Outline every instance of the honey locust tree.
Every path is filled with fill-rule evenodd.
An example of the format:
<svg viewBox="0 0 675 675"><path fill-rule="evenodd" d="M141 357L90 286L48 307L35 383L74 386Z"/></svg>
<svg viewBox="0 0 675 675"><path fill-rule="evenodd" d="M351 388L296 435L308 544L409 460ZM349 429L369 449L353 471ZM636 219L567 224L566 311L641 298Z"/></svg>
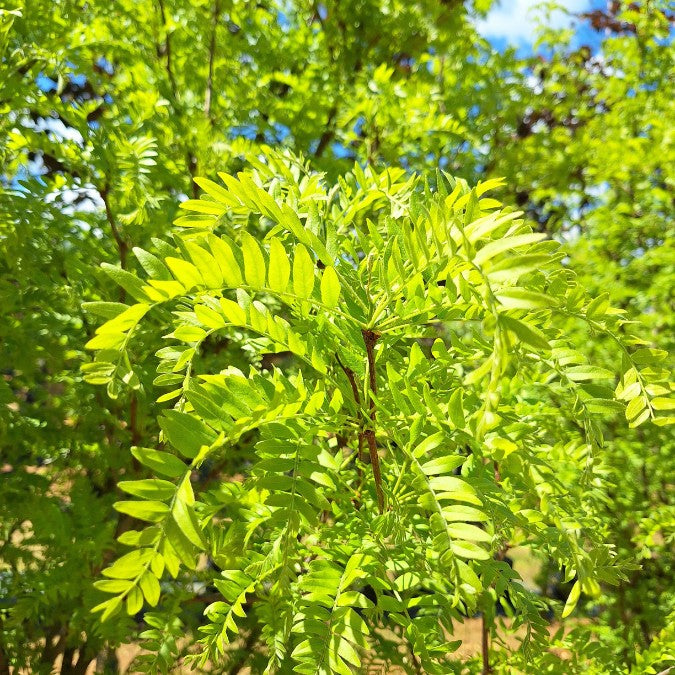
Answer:
<svg viewBox="0 0 675 675"><path fill-rule="evenodd" d="M0 71L0 247L3 377L0 381L0 453L3 473L0 494L0 665L48 673L59 666L84 671L94 658L143 631L166 665L185 653L171 644L200 622L204 604L220 594L210 583L214 574L201 568L162 582L161 610L103 622L88 611L105 597L91 588L101 569L126 550L115 538L138 525L132 515L114 511L111 504L122 497L116 483L146 477L147 468L129 453L130 446L156 447L159 412L168 402L155 403L153 354L163 345L159 307L142 320L106 392L83 381L79 368L97 325L121 308L81 302L135 302L127 289L111 290L109 276L92 264L101 261L131 271L142 269L130 250L137 245L164 258L151 237L166 239L182 199L199 196L194 176L238 172L269 146L291 148L333 185L357 162L425 171L440 166L474 184L492 177L508 177L491 194L521 206L536 230L567 241L559 251L591 298L609 291L609 303L650 327L644 347L671 350L669 189L672 185L672 141L667 122L672 115L672 54L665 3L614 3L583 18L601 31L600 48L575 48L569 31L546 34L551 52L531 58L496 52L476 32L469 19L487 9L490 2L245 2L166 0L99 2L33 0L1 8ZM672 610L672 506L668 506L673 452L669 430L648 423L631 430L621 411L595 420L606 441L593 456L593 514L630 582L582 595L576 613L593 621L566 621L576 629L548 641L577 660L561 662L557 650L528 652L525 670L619 672L636 658L663 671L673 635L662 631ZM205 375L234 365L247 375L251 366L295 372L297 354L263 352L257 343L218 333L201 342L198 364ZM249 474L258 432L243 435L235 451L212 455L192 475L195 492L203 495L224 479L239 481ZM597 365L618 373L616 341L572 318L561 330ZM235 663L250 644L260 652L259 620L239 622L244 637L227 656ZM572 439L579 433L577 409L561 399L555 424ZM576 495L581 489L576 464L559 465L557 478ZM641 352L635 357L650 378L664 365L659 353ZM247 229L259 243L270 224L251 215ZM558 570L557 556L541 546L533 551ZM663 400L667 386L649 383L649 394ZM490 630L492 604L483 603ZM645 400L630 411L643 416ZM309 221L323 223L319 207ZM489 658L498 669L499 650Z"/></svg>
<svg viewBox="0 0 675 675"><path fill-rule="evenodd" d="M98 602L91 583L120 550L116 540L134 521L112 510L119 480L140 477L143 468L127 451L131 445L150 445L158 434L154 399L146 395L151 381L138 365L159 347L152 334L136 344L132 357L139 381L104 392L83 381L79 368L97 321L81 304L99 300L128 301L124 289L111 295L108 277L96 267L101 260L124 269L134 265L133 246L151 247L151 237L165 236L182 198L199 192L193 176L237 171L268 145L305 153L315 166L337 176L358 159L376 159L378 146L392 158L398 145L412 167L453 148L472 161L463 141L472 132L446 112L437 96L444 85L430 59L441 50L450 72L459 70L470 52L476 77L487 78L492 68L478 57L491 54L468 21L471 4L424 2L317 3L132 0L110 3L75 0L16 0L0 8L0 236L2 372L0 383L0 450L2 473L0 496L0 666L49 673L60 666L84 671L94 658L116 668L110 648L136 638L143 616L101 624L89 610ZM453 84L459 117L464 117L476 85L473 75ZM214 343L213 359L225 358L247 370L250 353L220 343ZM180 620L190 627L203 608L197 601L184 610ZM396 116L374 119L385 94ZM442 118L428 114L431 99Z"/></svg>
<svg viewBox="0 0 675 675"><path fill-rule="evenodd" d="M106 318L88 345L97 355L84 369L88 380L116 390L139 385L132 356L134 342L154 332L169 341L154 356L157 374L152 387L161 389L160 446L130 448L149 476L118 484L131 498L117 501L115 509L149 525L125 532L119 539L132 549L106 569L96 587L111 595L98 606L103 620L163 603L162 578L175 577L187 597L203 584L214 588L191 660L225 669L248 665L256 672L350 673L370 662L441 674L463 667L454 657L453 622L481 611L488 626L498 600L517 608L516 623L526 627L521 648L524 655L540 653L549 641L543 601L523 586L504 556L509 547L523 543L550 556L574 585L562 614L571 614L581 594L597 595L600 582L617 583L623 579L602 513L602 417L624 408L633 425L662 417L663 397L651 397L646 390L668 376L661 368L640 366L663 357L645 346L602 295L592 300L561 261L559 244L534 231L517 212L486 196L494 181L473 188L440 172L430 181L395 170L356 169L333 185L292 157L271 156L236 176L221 173L222 184L197 178L206 195L186 202L170 239L156 240L151 250L134 249L142 271L136 274L109 266L105 270L124 289L130 303L98 302L87 309ZM588 360L583 342L570 340L580 326L613 340L621 366L615 373ZM159 628L146 634L153 655L142 658L149 669L168 667L172 658ZM216 344L226 341L230 350L246 353L246 369L212 358ZM243 471L234 481L222 469L237 458ZM566 425L560 409L574 410L576 428ZM211 475L205 486L196 477L205 470ZM235 643L240 635L247 642L243 654Z"/></svg>

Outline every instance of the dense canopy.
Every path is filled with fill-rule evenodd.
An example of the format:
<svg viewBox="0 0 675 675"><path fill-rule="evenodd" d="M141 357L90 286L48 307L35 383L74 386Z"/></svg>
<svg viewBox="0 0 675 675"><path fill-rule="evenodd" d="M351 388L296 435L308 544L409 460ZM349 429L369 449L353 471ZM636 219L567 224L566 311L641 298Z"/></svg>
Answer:
<svg viewBox="0 0 675 675"><path fill-rule="evenodd" d="M675 77L672 7L662 0L569 3L577 9L546 7L532 43L504 44L484 29L499 6L489 0L117 0L10 0L0 11L0 652L0 672L133 672L370 673L660 673L675 667L673 352Z"/></svg>

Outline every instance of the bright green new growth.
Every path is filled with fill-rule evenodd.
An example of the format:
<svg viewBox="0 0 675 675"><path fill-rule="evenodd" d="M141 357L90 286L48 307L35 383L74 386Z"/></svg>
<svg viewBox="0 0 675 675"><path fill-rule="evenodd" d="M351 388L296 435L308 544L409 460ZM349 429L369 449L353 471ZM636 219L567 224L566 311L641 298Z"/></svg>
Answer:
<svg viewBox="0 0 675 675"><path fill-rule="evenodd" d="M247 616L259 629L268 647L266 672L351 673L369 648L389 662L417 663L426 672L444 673L458 643L452 641L452 619L493 610L494 600L507 596L528 628L523 646L549 639L539 600L522 586L503 556L508 547L525 544L549 554L575 584L562 616L570 615L581 593L596 595L599 581L614 583L620 578L612 548L592 524L601 497L593 472L603 442L598 420L623 409L632 427L648 420L663 425L672 402L660 395L668 373L658 365L665 354L646 347L604 295L591 300L565 265L558 243L535 231L515 212L485 195L498 181L469 186L440 172L428 181L397 170L355 170L333 187L294 159L274 156L235 177L221 174L223 185L197 178L206 195L186 202L171 243L156 240L153 252L135 249L143 276L109 266L105 269L136 304L93 303L87 307L107 320L88 345L97 355L85 368L87 381L106 385L113 397L125 387L141 388L127 349L140 330L165 335L168 345L158 351L156 387L164 388L161 449L133 448L134 457L156 477L118 483L132 498L115 504L118 511L149 523L146 530L124 532L119 540L133 549L106 569L97 587L114 595L97 607L106 619L125 606L129 615L160 600L162 574L199 569L205 554L224 572L215 585L222 598L206 607L200 662L219 659ZM255 455L242 480L214 483L195 495L191 477L221 456L238 452L243 443L255 445ZM593 364L568 335L578 335L580 324L613 340L622 367L615 373ZM231 366L211 372L208 357L222 340L238 345L253 365L248 373ZM573 410L577 429L561 423L561 410Z"/></svg>

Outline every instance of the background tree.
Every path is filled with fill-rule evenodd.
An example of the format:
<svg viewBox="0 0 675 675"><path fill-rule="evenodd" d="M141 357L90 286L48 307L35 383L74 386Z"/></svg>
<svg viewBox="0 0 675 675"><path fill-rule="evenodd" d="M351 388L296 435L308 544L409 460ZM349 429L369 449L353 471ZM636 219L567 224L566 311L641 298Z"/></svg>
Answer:
<svg viewBox="0 0 675 675"><path fill-rule="evenodd" d="M608 302L649 326L648 347L670 350L672 329L672 51L667 3L612 3L581 18L598 33L598 43L579 48L568 33L547 32L545 56L520 58L513 52L498 53L477 34L470 18L488 9L488 3L385 2L263 3L169 1L101 3L35 1L2 11L0 126L3 167L1 227L3 380L0 384L3 471L2 512L2 629L0 661L48 672L57 656L82 669L107 646L134 637L138 624L130 620L101 624L88 610L103 598L91 588L101 569L121 553L115 538L133 524L112 509L118 481L146 475L129 454L130 445L153 445L157 437L152 355L163 343L152 329L135 343L107 394L82 380L79 366L89 360L83 348L102 318L82 309L83 301L130 301L128 291L113 290L98 261L138 271L132 247L152 248L151 237L166 237L183 199L200 195L194 177L244 169L268 146L304 153L311 167L335 182L358 162L416 170L442 168L470 182L506 175L503 201L519 203L539 229L564 240L569 262L592 297L608 291ZM672 609L672 502L672 440L666 431L647 425L631 431L618 415L604 424L597 511L622 560L643 565L632 573L631 582L592 601L601 613L589 629L581 627L560 644L586 645L591 630L599 672L611 661L631 662L636 651L653 643L644 656L662 664L668 634L657 637ZM206 365L228 362L246 369L256 350L205 343ZM616 348L598 335L591 344L592 361L616 369ZM201 478L239 474L241 465L212 465ZM190 627L205 605L195 602L179 618ZM167 619L166 637L184 632L174 619ZM584 648L578 668L587 668L593 653ZM575 428L574 415L563 409L564 425ZM165 609L182 598L180 584Z"/></svg>

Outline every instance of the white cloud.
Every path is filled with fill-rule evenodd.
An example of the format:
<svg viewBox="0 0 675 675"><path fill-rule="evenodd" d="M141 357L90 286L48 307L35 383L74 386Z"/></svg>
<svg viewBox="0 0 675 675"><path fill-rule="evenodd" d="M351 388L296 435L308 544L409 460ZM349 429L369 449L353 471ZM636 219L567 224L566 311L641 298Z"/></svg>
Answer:
<svg viewBox="0 0 675 675"><path fill-rule="evenodd" d="M477 21L477 28L484 37L492 39L504 39L511 44L533 43L536 37L537 17L542 17L541 0L499 0L493 7L485 18ZM572 18L563 11L557 10L552 13L546 23L551 28L562 28L569 27ZM565 0L564 4L567 11L571 13L575 13L588 10L590 6L589 0Z"/></svg>

